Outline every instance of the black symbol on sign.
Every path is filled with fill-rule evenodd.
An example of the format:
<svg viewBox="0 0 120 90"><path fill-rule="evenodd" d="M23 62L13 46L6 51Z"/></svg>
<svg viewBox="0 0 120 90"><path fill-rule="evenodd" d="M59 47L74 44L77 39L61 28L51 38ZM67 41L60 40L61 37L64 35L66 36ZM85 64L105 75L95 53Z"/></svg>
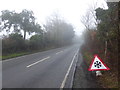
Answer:
<svg viewBox="0 0 120 90"><path fill-rule="evenodd" d="M102 67L101 66L101 62L97 61L95 63L94 61L94 66L98 68Z"/></svg>

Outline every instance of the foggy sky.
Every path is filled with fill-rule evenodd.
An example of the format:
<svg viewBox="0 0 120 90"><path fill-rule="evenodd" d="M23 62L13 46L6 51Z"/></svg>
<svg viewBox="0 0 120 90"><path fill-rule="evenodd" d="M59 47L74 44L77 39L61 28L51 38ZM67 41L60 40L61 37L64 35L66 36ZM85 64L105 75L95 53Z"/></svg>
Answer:
<svg viewBox="0 0 120 90"><path fill-rule="evenodd" d="M85 14L86 10L88 9L90 5L97 1L100 4L97 6L105 6L106 8L106 4L104 0L1 0L0 11L8 9L6 10L14 10L18 12L21 12L22 9L32 10L34 12L34 16L35 16L37 20L40 24L44 24L48 16L50 16L52 13L57 11L66 21L74 25L75 29L75 30L78 36L82 31L83 31L85 27L84 26L80 21L80 17Z"/></svg>

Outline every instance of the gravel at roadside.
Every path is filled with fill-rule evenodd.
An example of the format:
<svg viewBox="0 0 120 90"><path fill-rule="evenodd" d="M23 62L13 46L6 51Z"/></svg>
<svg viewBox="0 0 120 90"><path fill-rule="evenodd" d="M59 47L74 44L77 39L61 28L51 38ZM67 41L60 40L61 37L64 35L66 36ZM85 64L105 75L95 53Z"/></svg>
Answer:
<svg viewBox="0 0 120 90"><path fill-rule="evenodd" d="M78 60L76 66L76 68L74 78L73 85L73 89L76 88L100 88L99 84L98 84L94 75L91 71L88 71L88 66L85 61L84 61L80 52L79 53Z"/></svg>

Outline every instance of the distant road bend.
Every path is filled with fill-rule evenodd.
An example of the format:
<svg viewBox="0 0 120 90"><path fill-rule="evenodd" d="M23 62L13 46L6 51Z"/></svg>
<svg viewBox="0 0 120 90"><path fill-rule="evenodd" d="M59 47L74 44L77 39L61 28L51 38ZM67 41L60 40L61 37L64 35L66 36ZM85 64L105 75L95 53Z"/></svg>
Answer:
<svg viewBox="0 0 120 90"><path fill-rule="evenodd" d="M2 62L2 88L70 88L71 86L71 78L73 74L72 72L73 72L77 59L76 60L77 53L79 49L80 45L75 44L70 46L59 48L46 51L33 54L23 56L11 59L6 60Z"/></svg>

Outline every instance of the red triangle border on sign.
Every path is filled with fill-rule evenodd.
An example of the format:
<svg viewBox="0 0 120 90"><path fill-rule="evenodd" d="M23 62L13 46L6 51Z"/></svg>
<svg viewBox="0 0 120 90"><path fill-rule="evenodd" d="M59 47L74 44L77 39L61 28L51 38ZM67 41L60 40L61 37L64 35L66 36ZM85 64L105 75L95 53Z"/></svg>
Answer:
<svg viewBox="0 0 120 90"><path fill-rule="evenodd" d="M106 64L101 60L103 59L99 59L101 58L97 56L99 55L94 55L94 59L93 59L91 64L88 70L89 71L97 71L106 70L110 70L110 68L108 68ZM93 63L96 57L100 60L107 69L91 69Z"/></svg>

